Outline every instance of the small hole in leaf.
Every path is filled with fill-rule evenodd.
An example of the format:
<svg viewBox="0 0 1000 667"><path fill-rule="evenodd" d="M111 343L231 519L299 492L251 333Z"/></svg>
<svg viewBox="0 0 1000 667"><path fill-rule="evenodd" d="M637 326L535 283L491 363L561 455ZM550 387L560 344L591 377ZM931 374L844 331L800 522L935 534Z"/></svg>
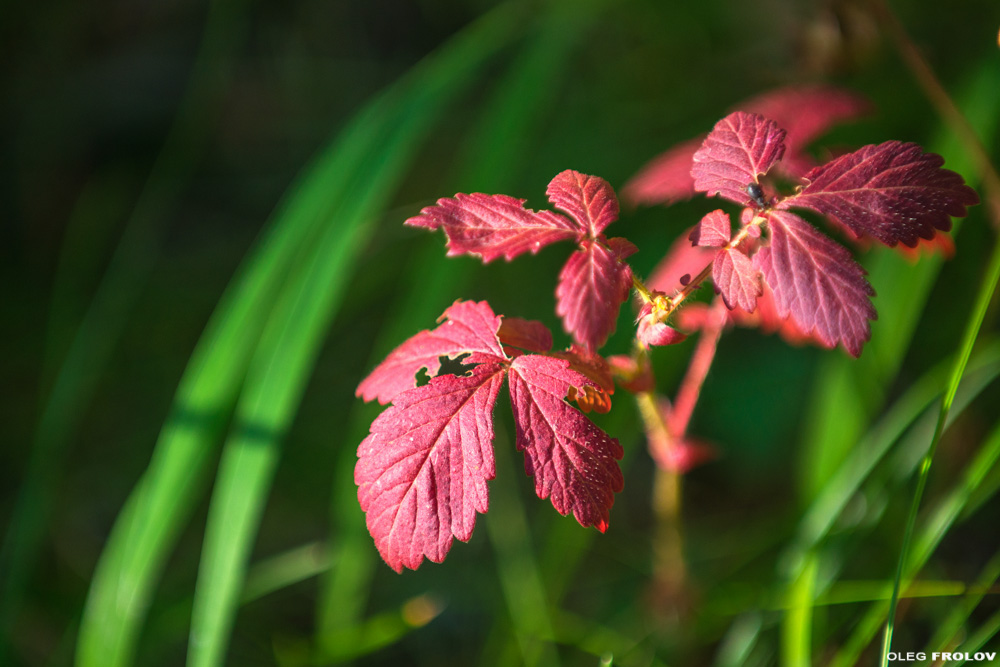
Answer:
<svg viewBox="0 0 1000 667"><path fill-rule="evenodd" d="M469 353L463 353L454 358L443 356L439 358L441 364L438 376L444 375L467 376L470 374L472 367L464 364L464 360L469 357Z"/></svg>

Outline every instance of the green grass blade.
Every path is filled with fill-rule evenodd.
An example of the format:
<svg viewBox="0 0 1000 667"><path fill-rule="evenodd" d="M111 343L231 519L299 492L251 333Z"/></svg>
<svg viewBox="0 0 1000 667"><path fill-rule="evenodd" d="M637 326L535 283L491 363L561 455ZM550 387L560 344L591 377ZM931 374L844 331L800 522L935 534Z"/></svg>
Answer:
<svg viewBox="0 0 1000 667"><path fill-rule="evenodd" d="M981 449L974 460L967 467L961 482L956 487L931 514L915 543L921 547L911 553L902 579L909 584L930 557L937 546L954 523L962 516L963 510L982 485L990 469L1000 453L991 435L990 445ZM847 667L856 664L861 653L885 622L889 608L890 600L882 600L870 607L857 625L849 638L831 661L831 667ZM984 377L975 377L970 372L957 395L945 429L985 387L987 383L997 376L993 370ZM915 468L918 460L910 464Z"/></svg>
<svg viewBox="0 0 1000 667"><path fill-rule="evenodd" d="M443 105L468 82L472 73L507 40L516 27L509 11L492 13L466 30L423 68L423 77L412 82L413 98L400 108L394 134L374 152L367 167L354 174L355 186L317 243L315 251L299 279L290 283L267 327L251 363L232 433L226 445L211 504L194 606L188 664L199 667L221 664L233 622L253 541L279 456L282 438L296 412L325 333L347 287L361 241L377 211L386 204L396 183L414 156L420 138Z"/></svg>
<svg viewBox="0 0 1000 667"><path fill-rule="evenodd" d="M209 6L203 37L190 80L174 122L125 227L125 231L62 360L54 374L50 391L44 402L24 478L0 551L0 662L4 662L6 642L32 570L48 517L53 496L58 492L60 469L77 429L134 304L139 298L168 219L163 213L192 178L208 143L209 134L215 125L235 55L243 41L242 2L212 2ZM54 308L58 305L62 286L54 286ZM49 325L58 325L54 316Z"/></svg>
<svg viewBox="0 0 1000 667"><path fill-rule="evenodd" d="M193 353L179 385L167 422L160 433L148 468L117 519L94 574L82 622L77 650L77 664L98 667L129 664L156 580L184 522L203 491L209 465L216 454L214 446L236 400L250 358L277 295L300 249L308 246L318 224L329 216L333 204L347 187L342 174L350 174L370 154L390 123L389 111L396 99L392 93L381 96L362 111L305 171L277 211L268 228L223 295Z"/></svg>
<svg viewBox="0 0 1000 667"><path fill-rule="evenodd" d="M907 521L893 586L883 643L881 665L885 667L888 662L900 587L910 550L910 544L917 515L935 453L959 385L963 376L988 308L1000 278L1000 241L995 246L984 278L982 282L960 346L941 406L935 431L922 462Z"/></svg>

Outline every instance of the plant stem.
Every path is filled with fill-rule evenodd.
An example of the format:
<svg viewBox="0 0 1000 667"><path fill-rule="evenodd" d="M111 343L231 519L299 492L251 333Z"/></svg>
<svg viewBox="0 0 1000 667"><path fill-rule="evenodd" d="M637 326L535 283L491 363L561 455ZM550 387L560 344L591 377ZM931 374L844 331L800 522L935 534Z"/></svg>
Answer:
<svg viewBox="0 0 1000 667"><path fill-rule="evenodd" d="M674 403L670 418L670 430L678 439L684 436L704 382L711 367L726 320L727 311L721 299L715 298L707 325L703 329Z"/></svg>

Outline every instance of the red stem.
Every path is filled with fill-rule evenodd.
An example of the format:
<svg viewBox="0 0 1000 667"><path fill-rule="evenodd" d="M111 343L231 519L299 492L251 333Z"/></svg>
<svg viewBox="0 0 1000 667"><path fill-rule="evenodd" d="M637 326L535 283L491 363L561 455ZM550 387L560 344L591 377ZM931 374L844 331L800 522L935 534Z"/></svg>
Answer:
<svg viewBox="0 0 1000 667"><path fill-rule="evenodd" d="M670 414L670 433L677 439L683 438L700 394L701 389L713 362L719 340L725 324L727 310L721 299L717 297L714 302L706 326L703 328Z"/></svg>

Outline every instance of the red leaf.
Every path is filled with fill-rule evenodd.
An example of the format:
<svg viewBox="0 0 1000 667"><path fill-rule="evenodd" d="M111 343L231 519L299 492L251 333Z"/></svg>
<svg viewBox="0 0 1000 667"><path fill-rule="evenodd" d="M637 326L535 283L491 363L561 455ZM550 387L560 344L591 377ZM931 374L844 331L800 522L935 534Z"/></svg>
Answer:
<svg viewBox="0 0 1000 667"><path fill-rule="evenodd" d="M787 132L785 156L774 168L790 178L797 178L814 166L815 162L804 150L813 140L834 125L862 116L871 110L871 104L864 98L852 92L828 86L793 86L772 91L739 105L739 109L759 114L774 121Z"/></svg>
<svg viewBox="0 0 1000 667"><path fill-rule="evenodd" d="M634 205L670 204L692 198L696 192L691 171L694 153L701 147L704 135L675 146L652 160L641 169L622 189L624 199Z"/></svg>
<svg viewBox="0 0 1000 667"><path fill-rule="evenodd" d="M631 284L631 271L627 264L620 263L613 252L600 243L590 241L570 256L560 274L556 291L557 303L557 313L563 320L565 330L572 335L573 339L593 352L598 349L615 329L620 306L628 297Z"/></svg>
<svg viewBox="0 0 1000 667"><path fill-rule="evenodd" d="M524 208L524 201L504 195L458 194L453 198L440 198L436 205L423 208L419 216L408 219L405 224L435 230L442 226L448 238L448 255L472 254L481 257L485 263L502 256L508 261L525 252L537 253L542 247L558 241L579 238L583 232L575 223L551 211L534 211Z"/></svg>
<svg viewBox="0 0 1000 667"><path fill-rule="evenodd" d="M549 498L557 511L564 515L571 512L582 526L595 525L602 533L606 530L615 493L623 489L624 481L617 461L623 457L623 451L617 440L604 433L581 413L564 401L571 387L581 388L592 384L584 375L570 369L568 361L535 355L526 355L513 360L509 373L509 386L517 436L517 449L525 452L525 468L528 475L534 477L536 493L542 499Z"/></svg>
<svg viewBox="0 0 1000 667"><path fill-rule="evenodd" d="M931 239L936 230L948 231L951 227L951 217L966 216L966 207L979 203L978 196L957 173L941 168L944 159L935 154L923 152L916 144L890 141L877 145L869 145L812 170L804 177L809 183L800 193L781 202L780 208L803 207L812 209L829 216L848 227L858 236L869 235L891 247L900 242L913 248L920 238Z"/></svg>
<svg viewBox="0 0 1000 667"><path fill-rule="evenodd" d="M777 210L769 216L770 244L760 249L754 257L753 263L763 274L773 293L778 313L782 318L790 316L805 333L814 332L823 344L832 347L839 342L855 357L859 356L863 345L870 337L869 320L877 317L869 298L875 293L864 277L865 272L852 258L847 250L818 231L797 215Z"/></svg>
<svg viewBox="0 0 1000 667"><path fill-rule="evenodd" d="M567 213L576 220L592 239L596 239L608 225L617 219L619 212L619 204L613 189L608 182L599 177L586 175L572 170L566 170L557 175L548 185L546 193L553 206Z"/></svg>
<svg viewBox="0 0 1000 667"><path fill-rule="evenodd" d="M757 297L761 295L762 289L759 271L754 268L749 257L738 249L723 249L714 261L712 274L714 284L721 295L727 307L731 310L738 307L748 312L753 312L756 306Z"/></svg>
<svg viewBox="0 0 1000 667"><path fill-rule="evenodd" d="M429 384L402 393L372 424L370 434L359 446L355 476L361 508L366 514L366 523L378 550L388 565L400 573L404 566L415 570L425 558L440 563L448 553L454 538L465 541L471 537L477 513L485 513L488 508L487 481L495 477L492 412L504 375L503 365L485 362L473 369L470 376L442 376L433 378Z"/></svg>
<svg viewBox="0 0 1000 667"><path fill-rule="evenodd" d="M744 206L751 200L745 188L752 183L758 183L758 177L766 173L783 156L785 131L779 128L776 123L759 115L742 112L734 112L717 123L693 158L692 174L696 189L712 196L717 195Z"/></svg>
<svg viewBox="0 0 1000 667"><path fill-rule="evenodd" d="M514 317L504 317L498 335L500 341L505 345L509 345L530 351L543 353L548 352L552 347L553 343L551 331L540 322Z"/></svg>
<svg viewBox="0 0 1000 667"><path fill-rule="evenodd" d="M501 318L494 314L487 302L457 301L441 315L448 320L432 331L422 331L399 346L361 382L356 391L356 396L361 396L366 402L376 398L383 404L387 403L400 393L416 386L416 374L424 367L430 376L436 375L440 369L440 357L454 358L462 354L473 354L469 362L507 360L496 334L501 326Z"/></svg>
<svg viewBox="0 0 1000 667"><path fill-rule="evenodd" d="M731 236L731 221L729 215L720 209L706 214L699 222L689 236L689 240L696 246L711 247L723 247L729 243Z"/></svg>

